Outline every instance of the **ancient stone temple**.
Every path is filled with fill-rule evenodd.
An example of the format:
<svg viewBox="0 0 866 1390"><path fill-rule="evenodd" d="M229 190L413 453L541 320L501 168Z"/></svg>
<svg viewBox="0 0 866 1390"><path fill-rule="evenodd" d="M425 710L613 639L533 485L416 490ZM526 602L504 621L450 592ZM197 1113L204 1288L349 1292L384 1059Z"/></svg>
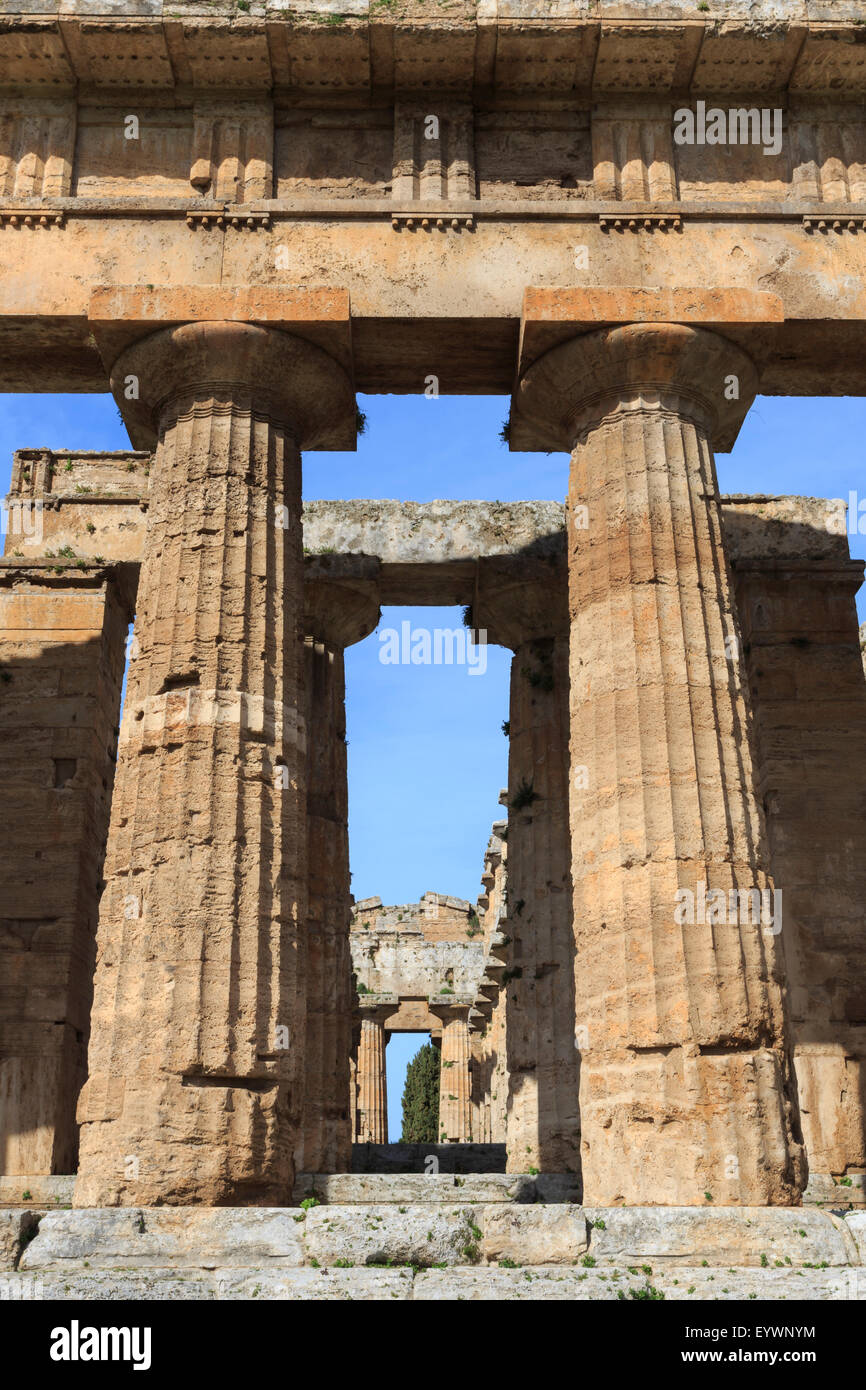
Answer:
<svg viewBox="0 0 866 1390"><path fill-rule="evenodd" d="M15 455L0 569L0 752L6 813L0 847L0 1182L12 1270L68 1271L70 1241L99 1270L136 1270L146 1227L166 1266L196 1268L202 1297L246 1297L244 1278L205 1272L262 1262L254 1208L266 1211L270 1297L325 1297L314 1270L335 1268L350 1296L512 1297L509 1266L682 1264L735 1266L740 1296L804 1296L783 1270L794 1262L815 1298L866 1294L866 1017L866 675L855 598L863 577L866 471L855 460L845 500L721 494L714 454L731 451L756 395L866 395L866 44L858 6L814 0L696 5L589 0L321 5L20 0L0 18L0 385L4 391L112 391L132 445L121 453L21 447ZM474 904L438 891L398 907L350 895L344 651L374 631L383 604L463 605L473 638L511 651L508 776ZM301 501L305 453L356 448L359 393L509 395L508 448L562 454L568 501ZM429 1033L442 1058L438 1143L413 1153L387 1141L386 1054L393 1032ZM760 1283L767 1240L783 1273ZM568 1297L607 1296L585 1273ZM446 1266L420 1274L359 1267L397 1264ZM104 1296L81 1267L80 1297ZM307 1197L333 1214L288 1211Z"/></svg>

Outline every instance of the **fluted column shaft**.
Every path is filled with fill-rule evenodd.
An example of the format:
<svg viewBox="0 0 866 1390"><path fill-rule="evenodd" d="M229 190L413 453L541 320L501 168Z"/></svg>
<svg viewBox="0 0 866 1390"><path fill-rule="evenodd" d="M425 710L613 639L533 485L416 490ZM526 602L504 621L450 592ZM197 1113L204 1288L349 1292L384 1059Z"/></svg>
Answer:
<svg viewBox="0 0 866 1390"><path fill-rule="evenodd" d="M341 557L333 562L342 570L342 579L329 578L330 557L317 557L307 561L305 581L305 666L307 722L307 830L308 894L304 944L306 955L306 1025L303 1118L297 1163L307 1173L349 1172L354 1129L350 1112L352 1022L355 994L350 945L351 901L349 863L344 649L373 631L379 617L377 562L363 556L353 561L353 572L347 576Z"/></svg>
<svg viewBox="0 0 866 1390"><path fill-rule="evenodd" d="M444 1018L441 1048L439 1135L449 1142L471 1142L471 1108L470 1041L467 1012L450 1011Z"/></svg>
<svg viewBox="0 0 866 1390"><path fill-rule="evenodd" d="M305 742L301 632L303 581L300 444L311 428L306 399L330 382L340 394L346 381L325 355L282 334L239 324L197 324L158 333L123 353L114 376L135 381L159 425L136 623L138 654L128 678L100 918L89 1076L83 1095L78 1205L285 1203L291 1191L304 1045L304 986L298 936L306 898Z"/></svg>
<svg viewBox="0 0 866 1390"><path fill-rule="evenodd" d="M578 1172L580 1162L579 1059L575 1047L574 939L569 818L569 693L567 571L562 555L546 559L490 560L480 564L473 620L488 630L488 639L512 648L509 721L508 828L508 933L511 938L512 976L504 990L508 1091L506 1117L507 1162L509 1171Z"/></svg>
<svg viewBox="0 0 866 1390"><path fill-rule="evenodd" d="M308 727L307 787L308 902L306 940L306 1023L303 1140L298 1162L305 1172L349 1172L352 1140L349 1117L349 1065L353 995L352 969L349 946L350 906L346 779L344 653L309 637L305 644Z"/></svg>
<svg viewBox="0 0 866 1390"><path fill-rule="evenodd" d="M736 631L711 442L714 431L730 435L745 406L727 404L732 380L745 402L754 395L754 370L737 347L705 331L665 325L597 332L553 350L531 369L521 388L527 400L533 383L556 401L572 451L568 533L571 639L572 866L575 894L577 1024L582 1064L580 1089L584 1199L594 1204L784 1204L798 1201L804 1174L786 1036L779 939L729 898L730 890L766 890L764 831L753 789L747 692L730 643ZM723 889L718 910L705 917L703 893Z"/></svg>
<svg viewBox="0 0 866 1390"><path fill-rule="evenodd" d="M507 1119L508 1171L525 1172L530 1165L544 1172L577 1172L580 1163L579 1070L575 1039L574 952L568 804L569 739L568 678L568 639L566 635L527 642L515 650L511 675L509 769L509 915L513 968L521 972L506 987L506 1029L509 1088Z"/></svg>
<svg viewBox="0 0 866 1390"><path fill-rule="evenodd" d="M357 1142L383 1144L387 1142L387 1095L385 1050L386 1042L384 1023L376 1016L364 1015L362 1019L356 1066L357 1104Z"/></svg>

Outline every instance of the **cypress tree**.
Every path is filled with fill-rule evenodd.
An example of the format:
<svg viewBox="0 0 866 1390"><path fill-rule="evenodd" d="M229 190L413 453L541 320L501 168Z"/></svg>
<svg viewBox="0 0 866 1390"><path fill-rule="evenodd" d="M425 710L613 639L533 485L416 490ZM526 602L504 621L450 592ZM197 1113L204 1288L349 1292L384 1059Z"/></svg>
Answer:
<svg viewBox="0 0 866 1390"><path fill-rule="evenodd" d="M440 1085L440 1052L431 1042L422 1047L407 1067L406 1080L402 1100L402 1128L401 1143L436 1143L438 1138L439 1097Z"/></svg>

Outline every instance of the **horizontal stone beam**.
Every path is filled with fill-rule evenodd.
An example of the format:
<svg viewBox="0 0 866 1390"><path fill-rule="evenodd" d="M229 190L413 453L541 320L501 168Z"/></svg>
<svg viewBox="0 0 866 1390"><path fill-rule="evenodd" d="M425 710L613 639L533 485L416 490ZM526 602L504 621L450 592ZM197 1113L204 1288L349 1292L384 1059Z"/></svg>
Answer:
<svg viewBox="0 0 866 1390"><path fill-rule="evenodd" d="M384 605L469 605L475 596L478 564L488 559L552 560L565 555L564 506L554 501L499 502L439 500L425 504L384 499L309 501L304 508L304 542L309 577L349 583L356 574L348 557L367 557L378 562L379 601ZM142 451L97 452L25 449L15 452L3 562L5 572L35 568L59 578L68 571L122 565L137 568L142 556L148 504L150 455ZM723 498L723 516L731 559L738 568L799 567L835 572L851 565L852 582L858 583L863 564L850 560L844 500L740 495ZM358 577L370 578L370 563L358 569Z"/></svg>
<svg viewBox="0 0 866 1390"><path fill-rule="evenodd" d="M612 204L592 199L521 203L486 198L437 202L429 229L423 230L421 203L414 229L392 227L393 204L385 200L273 201L268 228L248 229L244 209L238 227L186 223L183 204L162 209L109 200L88 209L67 198L64 226L39 228L40 209L51 212L46 200L0 216L4 274L0 287L0 391L106 391L108 378L88 316L92 296L111 264L115 303L122 306L145 275L159 275L180 302L214 283L279 294L297 283L314 283L323 292L347 291L351 302L353 377L358 391L421 394L433 375L440 393L508 394L514 383L524 292L528 285L553 284L566 290L589 283L611 293L634 288L635 279L664 290L715 279L738 291L758 283L777 284L783 322L775 311L766 322L738 328L738 338L758 365L762 394L825 395L866 393L866 204L826 205L827 231L807 230L803 221L812 201L733 203L707 200L652 205L654 214L679 208L684 222L679 232L642 228L647 204L614 203L625 219L636 213L635 230L606 231L601 220ZM436 219L472 213L472 229L436 230ZM586 268L574 264L578 249Z"/></svg>

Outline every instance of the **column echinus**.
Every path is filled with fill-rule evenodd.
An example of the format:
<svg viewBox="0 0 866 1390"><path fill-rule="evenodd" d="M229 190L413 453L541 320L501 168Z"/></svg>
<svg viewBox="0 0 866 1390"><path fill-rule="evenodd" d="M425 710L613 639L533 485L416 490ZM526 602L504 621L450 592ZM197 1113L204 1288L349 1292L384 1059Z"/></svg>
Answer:
<svg viewBox="0 0 866 1390"><path fill-rule="evenodd" d="M375 627L379 619L378 560L370 556L308 556L305 568L305 676L308 738L307 794L308 894L306 928L303 934L306 1011L303 1122L296 1167L311 1173L349 1172L353 1134L350 1066L355 992L350 947L351 902L349 865L345 703L345 648L365 638Z"/></svg>
<svg viewBox="0 0 866 1390"><path fill-rule="evenodd" d="M576 943L576 1031L581 1053L581 1152L585 1202L595 1204L782 1205L800 1202L805 1170L787 1038L781 945L770 911L755 922L755 891L773 892L766 871L765 833L753 788L748 691L738 659L730 571L723 544L713 444L730 448L757 386L755 366L737 345L705 329L659 324L604 329L568 340L539 357L520 380L514 409L538 447L571 450L568 529L571 707L571 821Z"/></svg>
<svg viewBox="0 0 866 1390"><path fill-rule="evenodd" d="M114 364L111 387L131 429L154 431L156 442L136 623L137 657L131 664L122 725L99 926L88 1078L80 1100L81 1154L75 1205L280 1204L289 1200L300 1117L305 1010L298 949L306 901L305 734L303 711L303 569L300 450L333 438L333 420L355 422L354 394L346 374L320 348L280 332L240 322L202 322L161 330L126 348Z"/></svg>

